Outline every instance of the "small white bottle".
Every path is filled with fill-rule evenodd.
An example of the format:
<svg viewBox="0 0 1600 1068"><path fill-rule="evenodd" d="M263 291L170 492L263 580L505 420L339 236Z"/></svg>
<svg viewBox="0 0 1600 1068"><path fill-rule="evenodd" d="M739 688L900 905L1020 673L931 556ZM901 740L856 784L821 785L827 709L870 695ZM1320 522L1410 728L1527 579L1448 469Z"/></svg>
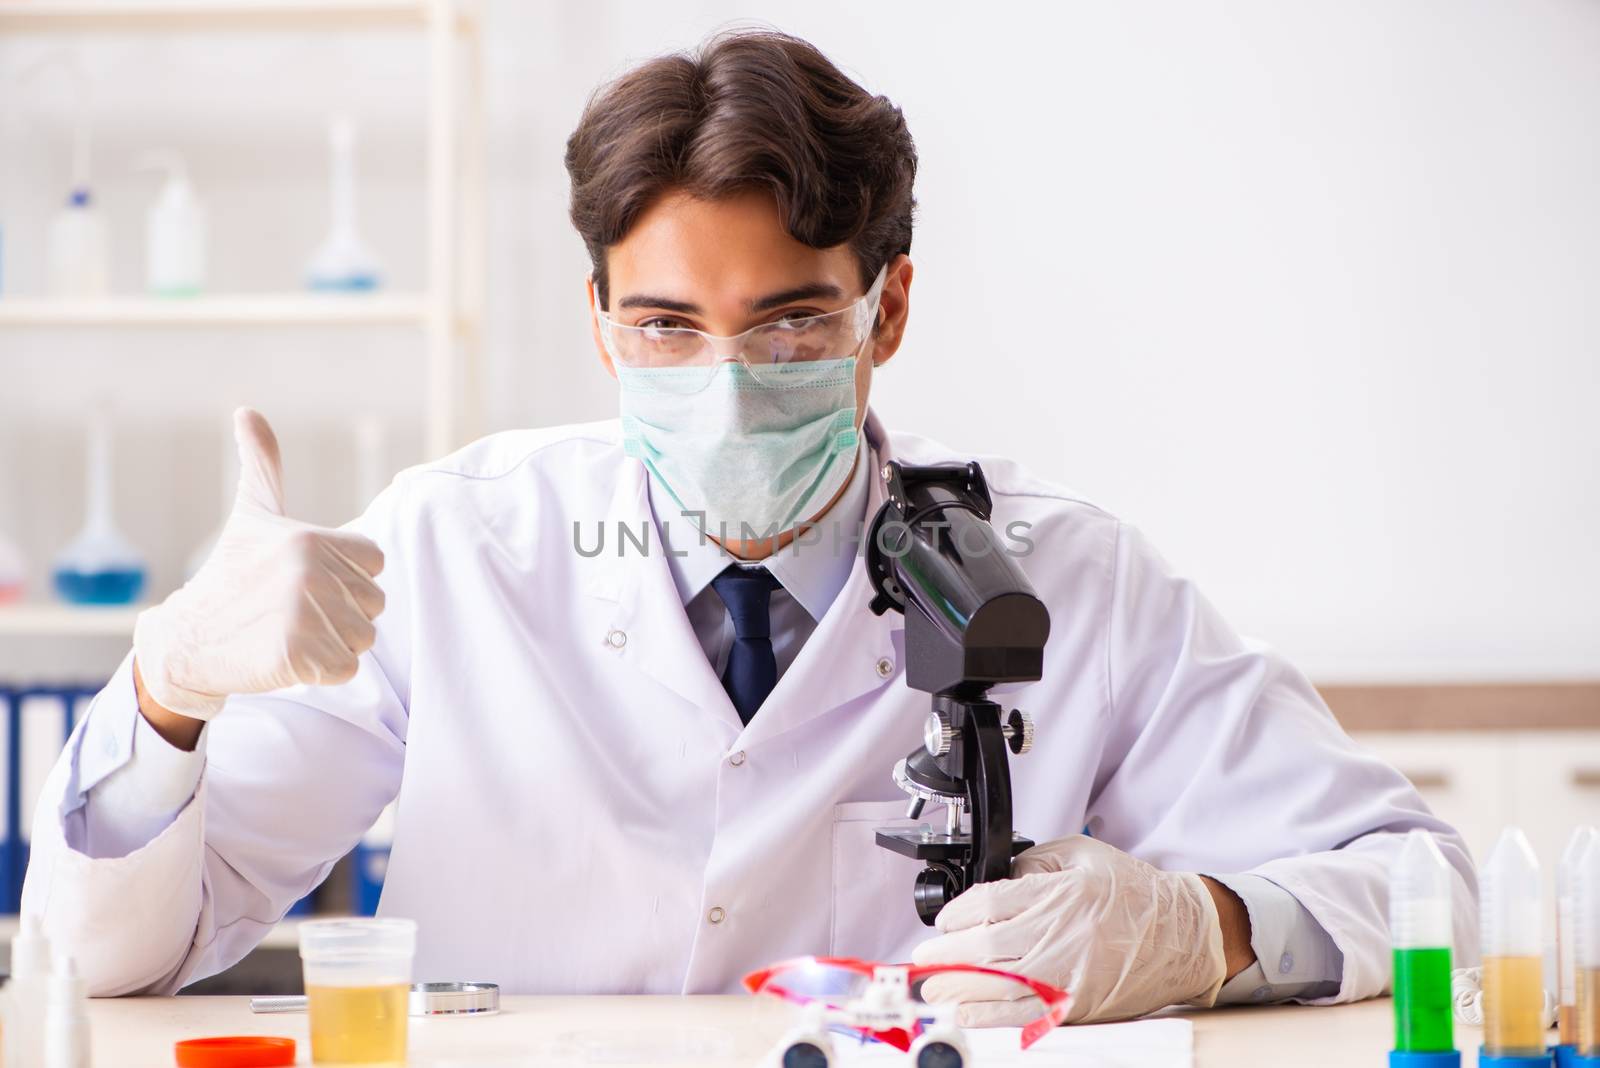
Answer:
<svg viewBox="0 0 1600 1068"><path fill-rule="evenodd" d="M5 537L4 533L0 531L0 605L21 600L25 592L26 570L25 560L19 548Z"/></svg>
<svg viewBox="0 0 1600 1068"><path fill-rule="evenodd" d="M104 222L94 207L92 196L87 186L76 186L70 191L66 204L51 223L48 239L48 288L51 295L73 297L98 297L106 292L108 271L108 242Z"/></svg>
<svg viewBox="0 0 1600 1068"><path fill-rule="evenodd" d="M77 971L74 959L68 954L57 959L57 966L49 980L49 994L44 1033L44 1068L91 1068L90 1039L87 1010L87 986Z"/></svg>
<svg viewBox="0 0 1600 1068"><path fill-rule="evenodd" d="M204 289L206 269L206 218L204 208L195 193L182 158L170 150L147 153L140 169L165 169L166 179L146 215L146 286L152 294L165 297L195 296Z"/></svg>
<svg viewBox="0 0 1600 1068"><path fill-rule="evenodd" d="M44 1065L45 1021L50 992L51 948L38 915L23 916L21 928L11 944L11 977L5 988L7 992L6 1051L8 1065Z"/></svg>

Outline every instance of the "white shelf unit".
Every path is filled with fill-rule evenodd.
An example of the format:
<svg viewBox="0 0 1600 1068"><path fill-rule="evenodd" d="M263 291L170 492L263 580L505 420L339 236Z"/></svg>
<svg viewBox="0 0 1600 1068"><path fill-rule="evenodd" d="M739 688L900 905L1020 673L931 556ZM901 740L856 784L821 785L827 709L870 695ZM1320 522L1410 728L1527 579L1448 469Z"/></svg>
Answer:
<svg viewBox="0 0 1600 1068"><path fill-rule="evenodd" d="M428 23L435 5L426 0L345 0L341 2L315 2L311 0L183 0L150 3L139 0L94 2L69 0L30 0L0 3L0 30L15 32L60 31L114 31L160 29L237 29L417 27Z"/></svg>
<svg viewBox="0 0 1600 1068"><path fill-rule="evenodd" d="M422 294L379 293L371 295L210 295L184 299L116 297L88 300L17 297L0 299L0 327L130 327L239 326L243 327L369 325L421 326L427 321L428 303Z"/></svg>
<svg viewBox="0 0 1600 1068"><path fill-rule="evenodd" d="M14 635L58 637L131 637L135 618L146 605L91 607L60 604L23 604L0 606L0 635Z"/></svg>
<svg viewBox="0 0 1600 1068"><path fill-rule="evenodd" d="M141 32L202 33L209 31L420 31L427 82L424 119L426 135L425 217L427 258L423 291L415 293L323 294L305 292L207 295L186 300L116 295L90 300L0 296L0 329L105 328L174 329L204 328L271 329L290 327L399 327L419 330L426 349L419 387L426 454L440 457L478 432L477 399L485 293L486 127L483 86L481 11L468 0L345 0L336 3L299 0L200 0L77 2L70 0L0 1L0 34ZM0 605L0 635L129 637L139 608L82 608L51 604Z"/></svg>
<svg viewBox="0 0 1600 1068"><path fill-rule="evenodd" d="M424 334L425 360L420 389L426 452L436 458L470 439L478 428L475 389L478 383L485 286L485 136L481 12L463 0L350 0L316 3L305 0L199 0L76 2L72 0L0 1L0 34L55 33L331 30L354 32L408 28L422 31L426 82L425 107L426 149L425 214L427 259L424 288L421 293L216 295L176 301L122 295L88 300L0 297L0 329L21 328L412 326Z"/></svg>

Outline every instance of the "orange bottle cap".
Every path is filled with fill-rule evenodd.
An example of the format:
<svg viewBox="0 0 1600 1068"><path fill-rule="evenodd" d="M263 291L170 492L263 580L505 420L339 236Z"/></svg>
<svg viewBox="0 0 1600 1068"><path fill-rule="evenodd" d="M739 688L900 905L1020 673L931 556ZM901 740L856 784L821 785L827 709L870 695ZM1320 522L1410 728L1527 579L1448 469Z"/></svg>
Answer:
<svg viewBox="0 0 1600 1068"><path fill-rule="evenodd" d="M176 1064L181 1068L276 1068L295 1065L296 1044L293 1038L258 1036L227 1036L195 1039L176 1042L174 1048Z"/></svg>

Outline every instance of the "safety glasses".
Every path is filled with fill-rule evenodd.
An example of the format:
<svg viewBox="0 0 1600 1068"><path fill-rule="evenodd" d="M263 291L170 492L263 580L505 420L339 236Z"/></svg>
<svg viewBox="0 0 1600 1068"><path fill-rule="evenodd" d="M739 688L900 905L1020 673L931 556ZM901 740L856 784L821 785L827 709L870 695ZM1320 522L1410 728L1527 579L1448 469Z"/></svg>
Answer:
<svg viewBox="0 0 1600 1068"><path fill-rule="evenodd" d="M873 1027L863 1021L844 1027L857 1034L906 1051L933 1014L931 1006L919 999L922 981L941 974L964 973L983 977L992 1000L1036 999L1042 1013L1022 1029L1021 1045L1024 1050L1066 1019L1068 992L1038 980L998 969L968 964L890 965L851 958L801 957L780 962L744 976L743 984L751 993L772 995L795 1004L819 1003L836 1012L849 1013L852 1003L863 997L881 968L903 971L917 1020L910 1026Z"/></svg>
<svg viewBox="0 0 1600 1068"><path fill-rule="evenodd" d="M695 392L709 384L721 365L732 362L742 365L756 381L769 385L793 382L798 371L803 375L806 364L852 357L860 352L876 321L880 295L886 276L885 264L863 297L843 309L819 315L782 319L759 325L734 336L718 336L692 328L651 325L627 326L596 310L602 341L611 359L622 368L665 372L675 392Z"/></svg>

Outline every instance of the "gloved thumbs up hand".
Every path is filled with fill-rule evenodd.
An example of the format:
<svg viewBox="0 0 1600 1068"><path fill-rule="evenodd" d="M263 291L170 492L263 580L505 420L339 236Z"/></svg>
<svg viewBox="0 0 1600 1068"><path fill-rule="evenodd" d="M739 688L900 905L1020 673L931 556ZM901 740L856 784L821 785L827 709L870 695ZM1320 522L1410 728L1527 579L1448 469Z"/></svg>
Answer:
<svg viewBox="0 0 1600 1068"><path fill-rule="evenodd" d="M302 523L285 515L281 460L276 438L263 415L243 407L234 414L241 473L233 509L210 556L191 580L161 603L139 614L134 631L134 651L140 677L149 696L166 709L203 721L215 716L229 695L264 692L298 684L338 684L355 676L359 655L373 647L376 635L373 621L384 608L384 593L374 580L385 564L379 547L359 534Z"/></svg>
<svg viewBox="0 0 1600 1068"><path fill-rule="evenodd" d="M239 455L240 475L235 498L235 510L241 507L252 508L269 515L283 516L285 512L281 458L276 436L264 417L253 409L241 408L234 412L234 433Z"/></svg>

